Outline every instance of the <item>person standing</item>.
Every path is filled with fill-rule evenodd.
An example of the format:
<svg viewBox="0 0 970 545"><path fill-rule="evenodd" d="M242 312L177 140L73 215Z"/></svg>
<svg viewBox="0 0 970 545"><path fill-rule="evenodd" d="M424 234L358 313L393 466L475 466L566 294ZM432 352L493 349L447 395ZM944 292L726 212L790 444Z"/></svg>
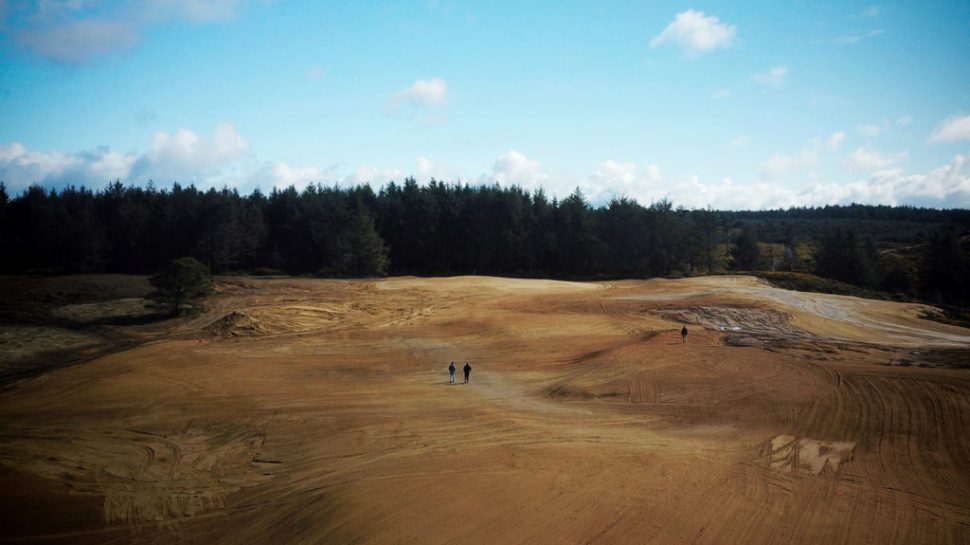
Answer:
<svg viewBox="0 0 970 545"><path fill-rule="evenodd" d="M472 368L468 362L465 362L465 364L463 368L464 376L464 383L468 383L470 374Z"/></svg>
<svg viewBox="0 0 970 545"><path fill-rule="evenodd" d="M684 325L681 330L682 342L685 344L688 336L688 330L685 325Z"/></svg>
<svg viewBox="0 0 970 545"><path fill-rule="evenodd" d="M455 379L456 369L454 362L452 361L449 366L448 368L450 379L450 383L453 384L455 383Z"/></svg>

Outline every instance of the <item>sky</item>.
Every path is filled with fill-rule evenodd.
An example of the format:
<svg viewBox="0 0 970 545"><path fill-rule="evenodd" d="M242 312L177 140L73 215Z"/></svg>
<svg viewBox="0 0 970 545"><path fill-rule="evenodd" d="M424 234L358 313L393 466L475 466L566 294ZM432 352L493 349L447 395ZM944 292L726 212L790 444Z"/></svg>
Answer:
<svg viewBox="0 0 970 545"><path fill-rule="evenodd" d="M99 190L112 181L166 188L174 182L204 188L236 187L244 193L311 184L380 186L406 178L521 187L564 198L578 187L594 206L622 196L647 204L663 199L687 208L751 210L854 203L970 209L970 2L854 2L842 1L688 2L672 1L550 2L177 0L105 1L85 0L0 1L0 179L13 196L35 183L51 189L76 184Z"/></svg>

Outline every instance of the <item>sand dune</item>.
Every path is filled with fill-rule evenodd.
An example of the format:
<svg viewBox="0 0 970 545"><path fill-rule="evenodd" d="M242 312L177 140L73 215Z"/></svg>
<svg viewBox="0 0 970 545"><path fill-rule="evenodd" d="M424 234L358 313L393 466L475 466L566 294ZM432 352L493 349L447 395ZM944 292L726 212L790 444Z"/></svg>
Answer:
<svg viewBox="0 0 970 545"><path fill-rule="evenodd" d="M970 370L966 370L970 331L920 319L921 306L778 290L747 276L692 279L579 283L474 277L361 281L223 278L202 315L161 328L137 347L10 384L0 394L0 543L720 543L970 543ZM470 384L449 385L446 368L449 361L473 364ZM690 327L689 341L681 343L681 324Z"/></svg>

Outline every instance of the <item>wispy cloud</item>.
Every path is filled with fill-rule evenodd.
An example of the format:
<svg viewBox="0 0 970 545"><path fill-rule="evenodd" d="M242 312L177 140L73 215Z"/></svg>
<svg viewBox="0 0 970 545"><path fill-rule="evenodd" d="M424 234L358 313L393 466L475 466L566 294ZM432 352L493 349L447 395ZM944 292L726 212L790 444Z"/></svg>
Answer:
<svg viewBox="0 0 970 545"><path fill-rule="evenodd" d="M243 0L143 0L139 2L113 2L103 3L78 1L25 3L0 9L0 28L12 28L11 37L18 46L50 60L65 63L80 63L94 57L131 48L140 40L146 27L172 20L201 24L225 20L234 16Z"/></svg>
<svg viewBox="0 0 970 545"><path fill-rule="evenodd" d="M932 133L929 138L929 143L937 143L964 140L970 140L970 115L955 115L939 123Z"/></svg>
<svg viewBox="0 0 970 545"><path fill-rule="evenodd" d="M690 9L676 15L674 20L659 34L652 39L650 43L652 49L668 43L681 47L689 56L694 57L719 49L730 47L735 40L737 33L735 26L721 22L716 16L709 16L700 11Z"/></svg>
<svg viewBox="0 0 970 545"><path fill-rule="evenodd" d="M386 184L391 181L399 181L403 179L405 175L401 170L395 169L381 169L375 166L369 165L365 165L357 168L343 179L344 184L350 186L363 185L367 184L373 187L379 187Z"/></svg>
<svg viewBox="0 0 970 545"><path fill-rule="evenodd" d="M831 150L835 150L839 148L841 144L846 138L846 134L842 131L838 131L833 133L828 137L827 142L827 147Z"/></svg>
<svg viewBox="0 0 970 545"><path fill-rule="evenodd" d="M858 132L865 137L872 138L877 136L889 130L890 126L888 119L883 119L878 122L872 123L867 123L859 124L857 127Z"/></svg>
<svg viewBox="0 0 970 545"><path fill-rule="evenodd" d="M857 169L868 171L875 171L887 168L905 160L908 154L904 152L896 154L885 154L877 151L869 147L862 147L857 149L853 152L845 159L844 164Z"/></svg>
<svg viewBox="0 0 970 545"><path fill-rule="evenodd" d="M875 29L862 34L847 35L835 38L832 42L836 45L841 46L853 45L867 39L875 37L886 33L886 29Z"/></svg>
<svg viewBox="0 0 970 545"><path fill-rule="evenodd" d="M786 66L778 65L763 73L757 74L754 77L755 81L765 85L776 86L776 87L782 85L788 74L788 70Z"/></svg>
<svg viewBox="0 0 970 545"><path fill-rule="evenodd" d="M773 180L789 172L807 167L814 166L818 161L818 148L811 147L794 154L786 154L776 153L763 162L759 170L763 179Z"/></svg>
<svg viewBox="0 0 970 545"><path fill-rule="evenodd" d="M750 144L750 138L745 134L739 134L728 142L727 149L734 151L738 150L747 146Z"/></svg>

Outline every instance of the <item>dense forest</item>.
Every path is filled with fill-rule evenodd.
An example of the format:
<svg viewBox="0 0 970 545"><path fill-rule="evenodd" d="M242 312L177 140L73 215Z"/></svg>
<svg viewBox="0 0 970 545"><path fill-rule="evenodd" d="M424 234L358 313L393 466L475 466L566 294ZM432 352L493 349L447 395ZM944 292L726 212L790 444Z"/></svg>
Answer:
<svg viewBox="0 0 970 545"><path fill-rule="evenodd" d="M232 188L203 190L174 184L169 190L112 183L98 192L73 186L54 192L35 186L11 197L0 183L0 271L6 274L53 274L91 272L151 273L180 256L194 256L215 273L238 272L331 276L430 275L480 274L558 278L632 278L739 271L802 271L863 287L962 305L970 304L966 239L970 229L970 210L941 210L904 207L850 205L752 212L679 209L666 199L646 205L620 197L594 208L579 190L561 200L517 187L459 185L408 179L402 184L390 183L376 192L368 185L346 188L311 185L301 191L292 187L242 195Z"/></svg>

